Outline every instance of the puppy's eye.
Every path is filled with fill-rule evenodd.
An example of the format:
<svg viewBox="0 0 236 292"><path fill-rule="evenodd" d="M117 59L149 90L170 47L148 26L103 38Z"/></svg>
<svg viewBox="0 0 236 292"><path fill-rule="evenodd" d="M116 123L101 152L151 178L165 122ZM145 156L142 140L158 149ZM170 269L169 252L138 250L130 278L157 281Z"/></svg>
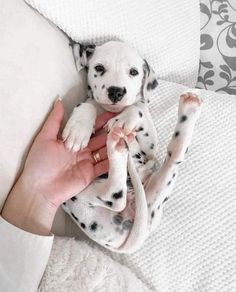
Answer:
<svg viewBox="0 0 236 292"><path fill-rule="evenodd" d="M96 72L103 73L105 72L105 69L103 65L96 65L94 68Z"/></svg>
<svg viewBox="0 0 236 292"><path fill-rule="evenodd" d="M131 68L129 72L130 75L135 76L139 74L139 73L136 69L132 68Z"/></svg>

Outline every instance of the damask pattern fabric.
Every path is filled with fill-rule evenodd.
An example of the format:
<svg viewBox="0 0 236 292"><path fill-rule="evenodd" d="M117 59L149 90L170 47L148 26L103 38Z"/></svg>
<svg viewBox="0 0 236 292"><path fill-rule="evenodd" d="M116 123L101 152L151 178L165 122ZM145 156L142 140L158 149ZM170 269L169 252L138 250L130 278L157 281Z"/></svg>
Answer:
<svg viewBox="0 0 236 292"><path fill-rule="evenodd" d="M232 94L236 94L236 0L201 0L200 4L201 16L201 48L199 72L197 87L212 90L218 92Z"/></svg>

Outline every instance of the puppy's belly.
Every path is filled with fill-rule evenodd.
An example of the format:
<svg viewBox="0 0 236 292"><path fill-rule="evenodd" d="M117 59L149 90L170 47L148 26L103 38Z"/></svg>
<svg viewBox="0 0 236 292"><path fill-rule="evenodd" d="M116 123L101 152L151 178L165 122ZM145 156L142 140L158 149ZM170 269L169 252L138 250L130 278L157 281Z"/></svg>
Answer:
<svg viewBox="0 0 236 292"><path fill-rule="evenodd" d="M123 244L127 238L129 234L132 224L134 217L133 202L133 195L127 197L127 204L125 209L120 212L116 212L105 207L97 206L88 199L91 189L92 188L88 187L76 197L77 199L68 200L63 206L64 210L68 213L75 223L92 239L98 242L102 245L117 248Z"/></svg>

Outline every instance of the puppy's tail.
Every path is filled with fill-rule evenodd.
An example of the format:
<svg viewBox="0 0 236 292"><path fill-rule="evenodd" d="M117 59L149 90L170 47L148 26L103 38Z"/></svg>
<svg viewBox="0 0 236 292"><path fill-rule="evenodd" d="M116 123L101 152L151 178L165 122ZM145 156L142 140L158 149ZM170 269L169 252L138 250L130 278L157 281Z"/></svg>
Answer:
<svg viewBox="0 0 236 292"><path fill-rule="evenodd" d="M129 155L128 160L128 169L130 177L131 177L131 181L133 185L135 196L135 215L133 224L129 235L124 244L114 251L120 253L131 253L137 251L141 246L145 240L147 236L148 213L146 198L145 191L140 178L137 172L131 155Z"/></svg>

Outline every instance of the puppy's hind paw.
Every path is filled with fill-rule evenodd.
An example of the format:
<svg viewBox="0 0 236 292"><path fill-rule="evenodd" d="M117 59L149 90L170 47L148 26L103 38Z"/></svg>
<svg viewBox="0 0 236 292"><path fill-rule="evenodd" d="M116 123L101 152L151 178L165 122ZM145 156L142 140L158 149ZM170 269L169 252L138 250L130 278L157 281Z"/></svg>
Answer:
<svg viewBox="0 0 236 292"><path fill-rule="evenodd" d="M124 129L120 127L116 127L112 128L110 133L109 133L107 142L111 149L118 150L116 151L121 152L124 150L128 149L129 146L128 145L134 140L135 136L135 134L134 133L126 134Z"/></svg>

